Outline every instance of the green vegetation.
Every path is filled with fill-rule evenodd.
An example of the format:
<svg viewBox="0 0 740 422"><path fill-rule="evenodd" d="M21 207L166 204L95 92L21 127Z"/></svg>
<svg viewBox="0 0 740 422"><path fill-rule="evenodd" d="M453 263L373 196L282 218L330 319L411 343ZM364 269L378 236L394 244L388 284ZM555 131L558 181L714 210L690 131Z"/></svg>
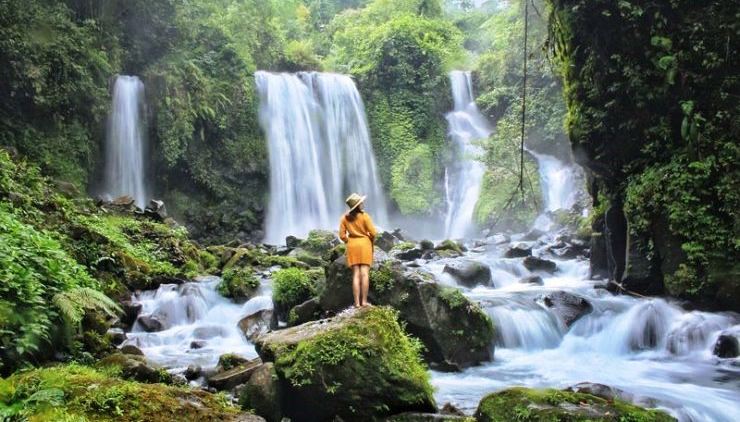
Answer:
<svg viewBox="0 0 740 422"><path fill-rule="evenodd" d="M397 269L394 269L393 265L393 261L389 260L379 265L377 269L370 270L370 288L373 290L381 293L390 290L393 286L395 282L395 276Z"/></svg>
<svg viewBox="0 0 740 422"><path fill-rule="evenodd" d="M553 2L551 47L564 82L568 108L567 127L577 159L594 173L597 188L617 211L623 209L627 219L631 238L648 245L650 255L654 256L671 294L717 306L738 308L737 276L739 272L736 210L740 204L737 186L738 174L738 104L733 93L738 91L738 78L733 76L737 65L737 43L727 42L727 34L739 31L736 10L728 2L650 1L641 3L598 1L558 1Z"/></svg>
<svg viewBox="0 0 740 422"><path fill-rule="evenodd" d="M515 421L605 421L634 422L671 421L675 419L661 411L644 409L619 400L608 400L588 394L570 392L552 389L544 390L533 390L525 388L513 388L486 396L481 401L475 415L476 420L484 422Z"/></svg>
<svg viewBox="0 0 740 422"><path fill-rule="evenodd" d="M229 405L225 397L185 387L173 387L160 384L145 384L119 379L115 370L98 370L74 364L20 372L7 379L0 379L0 416L7 420L58 421L82 422L87 421L170 421L174 419L189 421L217 421L230 420L238 413L238 409Z"/></svg>
<svg viewBox="0 0 740 422"><path fill-rule="evenodd" d="M316 279L310 275L307 271L296 268L289 268L276 271L273 275L273 300L278 308L288 310L297 305L309 299L317 293Z"/></svg>
<svg viewBox="0 0 740 422"><path fill-rule="evenodd" d="M470 303L469 301L462 293L459 289L452 287L445 287L441 289L439 296L452 310L457 309L467 305Z"/></svg>
<svg viewBox="0 0 740 422"><path fill-rule="evenodd" d="M276 352L275 368L279 376L284 377L297 391L314 389L321 390L321 396L332 397L340 416L363 419L385 414L390 407L395 407L400 403L410 406L433 402L432 391L428 374L420 356L421 343L407 335L397 321L397 313L391 309L380 307L366 310L334 328L320 333L288 350ZM357 406L356 398L363 398L364 406Z"/></svg>
<svg viewBox="0 0 740 422"><path fill-rule="evenodd" d="M217 289L221 295L238 300L245 300L251 297L260 286L259 278L255 275L253 270L248 267L241 267L239 268L228 268L222 275L222 282L218 285Z"/></svg>

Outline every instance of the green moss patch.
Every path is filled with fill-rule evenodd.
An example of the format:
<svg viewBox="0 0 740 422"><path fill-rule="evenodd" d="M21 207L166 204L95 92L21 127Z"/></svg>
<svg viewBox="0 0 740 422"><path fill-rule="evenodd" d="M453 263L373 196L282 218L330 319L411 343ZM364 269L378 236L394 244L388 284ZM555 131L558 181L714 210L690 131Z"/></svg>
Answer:
<svg viewBox="0 0 740 422"><path fill-rule="evenodd" d="M251 268L245 267L239 268L230 268L225 271L222 276L222 282L218 285L217 290L221 295L238 300L245 300L251 297L261 285L259 279Z"/></svg>
<svg viewBox="0 0 740 422"><path fill-rule="evenodd" d="M674 421L673 418L661 411L644 409L619 400L610 401L602 398L587 394L562 391L553 389L541 390L535 390L524 388L513 388L491 394L482 399L475 414L476 419L481 422L526 421L593 421L648 422Z"/></svg>

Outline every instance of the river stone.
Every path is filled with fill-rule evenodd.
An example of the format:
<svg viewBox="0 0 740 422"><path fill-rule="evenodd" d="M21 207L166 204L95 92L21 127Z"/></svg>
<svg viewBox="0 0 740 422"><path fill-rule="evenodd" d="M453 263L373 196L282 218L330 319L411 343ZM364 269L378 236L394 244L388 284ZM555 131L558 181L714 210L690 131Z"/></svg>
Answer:
<svg viewBox="0 0 740 422"><path fill-rule="evenodd" d="M183 375L188 381L194 380L200 377L202 373L202 369L201 366L197 365L189 365L184 372Z"/></svg>
<svg viewBox="0 0 740 422"><path fill-rule="evenodd" d="M521 284L525 284L536 285L540 286L544 285L544 281L543 281L542 277L535 275L530 275L532 276L528 276L521 278L518 282Z"/></svg>
<svg viewBox="0 0 740 422"><path fill-rule="evenodd" d="M208 378L208 386L221 391L227 391L247 382L252 374L262 363L260 358L237 365L236 367L213 375Z"/></svg>
<svg viewBox="0 0 740 422"><path fill-rule="evenodd" d="M219 356L217 367L217 371L220 372L226 371L234 368L240 365L246 364L250 362L250 360L244 357L237 354L231 353L226 353Z"/></svg>
<svg viewBox="0 0 740 422"><path fill-rule="evenodd" d="M579 393L584 393L599 397L611 401L618 399L630 402L633 400L633 395L622 390L607 385L596 383L584 382L576 384L565 389L564 391L567 391Z"/></svg>
<svg viewBox="0 0 740 422"><path fill-rule="evenodd" d="M422 250L426 250L425 251L434 249L434 243L431 241L427 239L425 239L421 241L419 245Z"/></svg>
<svg viewBox="0 0 740 422"><path fill-rule="evenodd" d="M292 308L288 315L290 325L299 325L320 318L322 310L318 298L314 297Z"/></svg>
<svg viewBox="0 0 740 422"><path fill-rule="evenodd" d="M543 298L544 304L549 308L563 321L566 326L570 326L581 317L591 312L592 308L591 304L583 297L563 291L547 293Z"/></svg>
<svg viewBox="0 0 740 422"><path fill-rule="evenodd" d="M532 252L532 248L523 244L519 244L514 246L507 250L504 256L506 258L519 258L524 257L531 256Z"/></svg>
<svg viewBox="0 0 740 422"><path fill-rule="evenodd" d="M120 352L123 354L130 355L144 356L144 353L136 346L130 344L126 345L125 345L120 348Z"/></svg>
<svg viewBox="0 0 740 422"><path fill-rule="evenodd" d="M524 258L523 263L524 267L531 271L543 271L551 274L555 272L557 268L557 266L555 262L532 256L528 256Z"/></svg>
<svg viewBox="0 0 740 422"><path fill-rule="evenodd" d="M360 309L350 309L334 317L272 332L260 337L255 345L260 356L266 361L273 362L279 384L281 416L303 421L355 420L373 420L403 411L436 412L436 407L427 376L418 377L414 374L424 373L424 366L414 360L408 338L404 334L394 315L389 309L378 307ZM336 362L322 358L327 353L337 353L342 361ZM340 344L344 348L336 349L334 344ZM362 341L355 339L359 335Z"/></svg>
<svg viewBox="0 0 740 422"><path fill-rule="evenodd" d="M269 331L274 313L272 309L262 309L244 317L238 323L239 328L244 335L249 341L253 341L256 337Z"/></svg>
<svg viewBox="0 0 740 422"><path fill-rule="evenodd" d="M411 235L405 231L399 228L396 228L392 233L396 238L402 241L407 242L415 242L415 241Z"/></svg>
<svg viewBox="0 0 740 422"><path fill-rule="evenodd" d="M486 237L485 242L486 243L492 245L497 245L504 244L510 242L510 237L501 233L490 236Z"/></svg>
<svg viewBox="0 0 740 422"><path fill-rule="evenodd" d="M286 243L287 248L295 248L299 246L303 240L291 235L290 235L285 238Z"/></svg>
<svg viewBox="0 0 740 422"><path fill-rule="evenodd" d="M493 354L493 341L494 331L490 319L479 307L460 294L454 296L455 288L440 286L429 273L415 269L407 269L398 261L390 260L380 265L374 264L371 274L369 301L374 304L391 306L399 311L399 317L406 325L408 332L421 340L425 347L424 359L439 370L458 370L490 360ZM322 310L336 313L352 305L351 271L346 266L345 257L340 257L327 268L326 286L318 297ZM457 303L449 298L460 299Z"/></svg>
<svg viewBox="0 0 740 422"><path fill-rule="evenodd" d="M151 199L146 207L144 211L144 215L156 221L163 222L168 216L165 204L162 200Z"/></svg>
<svg viewBox="0 0 740 422"><path fill-rule="evenodd" d="M398 238L397 238L392 234L386 231L382 231L376 238L374 244L377 247L386 252L389 252L394 246L400 242Z"/></svg>
<svg viewBox="0 0 740 422"><path fill-rule="evenodd" d="M123 343L126 339L126 334L122 329L118 328L111 328L107 330L106 335L110 340L113 345L117 346Z"/></svg>
<svg viewBox="0 0 740 422"><path fill-rule="evenodd" d="M276 371L272 362L268 362L261 365L255 369L241 393L239 402L242 407L248 409L253 409L256 414L264 418L269 422L281 422L283 413L280 407L281 390Z"/></svg>
<svg viewBox="0 0 740 422"><path fill-rule="evenodd" d="M147 361L144 356L120 353L115 353L100 360L96 365L102 367L114 366L120 368L122 378L124 378L146 383L164 383L168 384L172 383L172 376L159 366Z"/></svg>
<svg viewBox="0 0 740 422"><path fill-rule="evenodd" d="M482 263L471 260L458 260L447 264L442 271L449 274L455 279L457 283L467 287L474 287L478 285L489 286L493 285L490 267Z"/></svg>
<svg viewBox="0 0 740 422"><path fill-rule="evenodd" d="M123 315L121 320L125 325L130 326L134 324L138 317L143 307L144 306L140 303L128 300L121 303L121 307L123 311Z"/></svg>
<svg viewBox="0 0 740 422"><path fill-rule="evenodd" d="M137 321L142 327L146 332L154 332L163 331L164 327L161 321L156 318L152 316L145 316L139 316Z"/></svg>
<svg viewBox="0 0 740 422"><path fill-rule="evenodd" d="M405 261L412 261L423 257L424 251L419 248L412 248L405 250L395 250L391 252L391 256L394 258Z"/></svg>
<svg viewBox="0 0 740 422"><path fill-rule="evenodd" d="M713 350L713 354L721 358L737 358L740 354L740 345L737 338L735 336L727 334L721 334L718 338Z"/></svg>
<svg viewBox="0 0 740 422"><path fill-rule="evenodd" d="M547 233L543 231L535 228L531 230L523 237L523 240L532 241L533 241L537 240L546 234Z"/></svg>

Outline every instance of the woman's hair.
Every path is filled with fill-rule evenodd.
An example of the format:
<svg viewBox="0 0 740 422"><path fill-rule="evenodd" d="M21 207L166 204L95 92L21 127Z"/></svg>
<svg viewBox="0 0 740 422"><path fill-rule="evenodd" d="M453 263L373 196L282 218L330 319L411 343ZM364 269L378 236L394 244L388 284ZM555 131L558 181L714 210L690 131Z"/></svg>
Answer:
<svg viewBox="0 0 740 422"><path fill-rule="evenodd" d="M347 220L350 221L350 222L355 220L358 214L364 213L363 212L359 206L355 208L347 213L346 216Z"/></svg>

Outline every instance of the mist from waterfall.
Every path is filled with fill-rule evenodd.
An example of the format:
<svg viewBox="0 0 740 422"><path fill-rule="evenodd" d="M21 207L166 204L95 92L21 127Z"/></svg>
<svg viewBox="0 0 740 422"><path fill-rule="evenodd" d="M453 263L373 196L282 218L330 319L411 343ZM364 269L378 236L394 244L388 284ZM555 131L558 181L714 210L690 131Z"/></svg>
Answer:
<svg viewBox="0 0 740 422"><path fill-rule="evenodd" d="M127 195L134 199L137 206L143 209L148 199L148 191L145 181L145 118L144 85L138 77L121 75L116 78L113 91L112 107L108 122L105 150L105 164L104 193L112 198Z"/></svg>
<svg viewBox="0 0 740 422"><path fill-rule="evenodd" d="M447 207L445 222L445 238L463 238L470 234L473 224L473 213L480 194L482 180L485 170L483 163L479 161L482 151L475 141L487 138L492 131L484 116L480 113L474 101L472 86L471 73L466 71L454 71L449 74L452 90L452 94L454 102L454 109L446 115L449 127L448 135L452 146L452 158L445 171L445 184Z"/></svg>
<svg viewBox="0 0 740 422"><path fill-rule="evenodd" d="M267 137L270 163L270 198L265 225L265 243L282 244L288 235L304 236L314 228L335 229L340 216L345 210L344 199L352 192L358 192L368 196L368 210L379 225L387 223L387 207L376 165L365 114L364 105L353 81L346 75L319 72L277 73L257 71L255 77L260 97L260 124Z"/></svg>

